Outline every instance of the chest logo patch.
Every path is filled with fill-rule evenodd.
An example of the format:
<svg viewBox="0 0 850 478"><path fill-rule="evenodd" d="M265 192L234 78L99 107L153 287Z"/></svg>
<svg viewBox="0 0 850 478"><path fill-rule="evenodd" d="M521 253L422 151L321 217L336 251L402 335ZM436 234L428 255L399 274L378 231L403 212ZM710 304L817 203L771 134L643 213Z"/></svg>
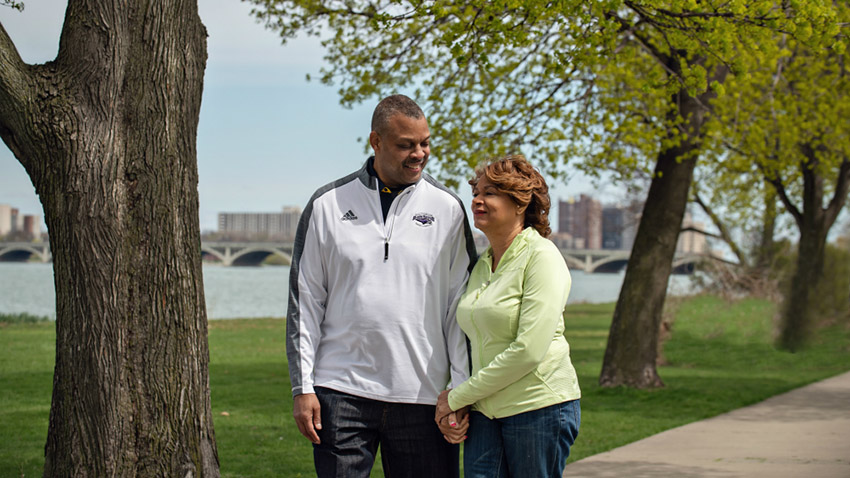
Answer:
<svg viewBox="0 0 850 478"><path fill-rule="evenodd" d="M413 220L415 224L421 227L428 227L432 225L435 221L434 215L427 213L421 212L413 215Z"/></svg>

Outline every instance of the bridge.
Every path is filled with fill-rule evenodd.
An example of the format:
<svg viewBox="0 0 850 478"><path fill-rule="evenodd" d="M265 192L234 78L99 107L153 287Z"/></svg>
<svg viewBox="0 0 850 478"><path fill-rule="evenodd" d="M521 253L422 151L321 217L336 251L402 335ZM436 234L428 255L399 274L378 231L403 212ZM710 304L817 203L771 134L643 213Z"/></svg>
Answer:
<svg viewBox="0 0 850 478"><path fill-rule="evenodd" d="M224 266L258 266L271 256L277 256L280 264L291 264L293 244L291 241L274 242L220 242L204 241L201 246L202 256L205 262L218 263ZM604 250L560 249L570 270L579 270L589 273L615 273L626 269L631 250ZM22 262L31 261L50 262L52 258L48 243L28 242L0 242L0 261L13 261ZM691 253L677 253L674 258L673 267L674 273L689 273L693 271L696 264L709 256ZM479 253L485 249L479 248Z"/></svg>
<svg viewBox="0 0 850 478"><path fill-rule="evenodd" d="M0 261L5 262L26 262L34 260L46 263L52 260L48 242L0 242Z"/></svg>

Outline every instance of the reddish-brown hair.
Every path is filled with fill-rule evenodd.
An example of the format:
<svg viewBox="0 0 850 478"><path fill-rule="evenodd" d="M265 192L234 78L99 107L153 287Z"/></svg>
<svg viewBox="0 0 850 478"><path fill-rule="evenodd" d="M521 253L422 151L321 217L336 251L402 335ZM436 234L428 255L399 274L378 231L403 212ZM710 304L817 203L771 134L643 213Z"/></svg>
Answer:
<svg viewBox="0 0 850 478"><path fill-rule="evenodd" d="M551 204L547 184L542 176L523 155L509 155L489 162L483 166L476 168L475 175L469 182L471 186L475 187L482 176L486 176L489 181L501 192L509 196L515 204L525 208L524 227L534 227L542 237L548 237L551 232L548 216Z"/></svg>

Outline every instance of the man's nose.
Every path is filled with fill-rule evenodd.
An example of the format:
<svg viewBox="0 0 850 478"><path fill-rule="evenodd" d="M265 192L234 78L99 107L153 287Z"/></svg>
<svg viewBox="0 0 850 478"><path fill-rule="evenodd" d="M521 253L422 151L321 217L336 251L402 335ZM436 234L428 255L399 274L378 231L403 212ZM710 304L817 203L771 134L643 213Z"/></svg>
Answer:
<svg viewBox="0 0 850 478"><path fill-rule="evenodd" d="M422 159L425 157L426 153L425 149L421 145L417 145L413 151L412 156L417 159Z"/></svg>

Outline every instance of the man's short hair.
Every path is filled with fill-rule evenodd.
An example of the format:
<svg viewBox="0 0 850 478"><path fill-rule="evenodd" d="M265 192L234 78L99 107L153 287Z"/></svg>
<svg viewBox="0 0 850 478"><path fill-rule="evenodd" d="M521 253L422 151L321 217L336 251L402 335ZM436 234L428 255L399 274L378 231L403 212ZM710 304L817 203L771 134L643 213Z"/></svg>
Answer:
<svg viewBox="0 0 850 478"><path fill-rule="evenodd" d="M413 119L419 119L424 117L424 113L420 107L411 99L405 95L398 94L387 97L381 100L374 110L371 122L371 130L381 134L385 133L390 118L396 114L402 114Z"/></svg>

